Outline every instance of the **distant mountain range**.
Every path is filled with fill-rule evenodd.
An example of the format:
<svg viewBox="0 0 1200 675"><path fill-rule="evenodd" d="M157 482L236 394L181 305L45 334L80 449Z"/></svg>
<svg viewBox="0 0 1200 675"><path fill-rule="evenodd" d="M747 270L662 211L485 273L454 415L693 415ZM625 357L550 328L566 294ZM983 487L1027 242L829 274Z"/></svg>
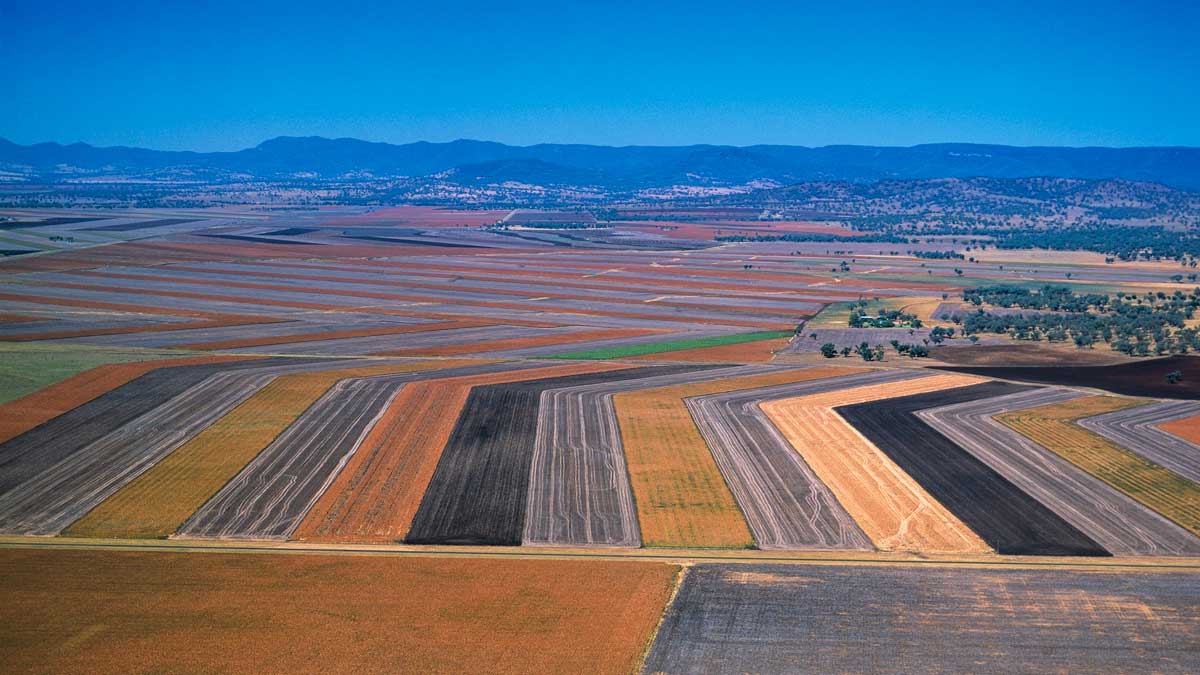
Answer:
<svg viewBox="0 0 1200 675"><path fill-rule="evenodd" d="M782 185L811 181L870 182L887 179L1054 177L1058 178L1119 179L1160 183L1187 190L1200 190L1200 148L1176 147L1110 148L1023 147L970 144L929 144L910 147L757 145L742 147L706 145L680 146L611 146L543 144L522 147L467 139L443 143L420 142L400 145L348 139L279 137L242 151L206 153L51 143L19 145L0 138L0 170L33 179L54 181L77 176L149 176L224 179L239 176L268 180L299 178L329 180L370 177L428 177L465 186L513 182L553 186L592 186L615 191L672 186L734 186L757 181Z"/></svg>

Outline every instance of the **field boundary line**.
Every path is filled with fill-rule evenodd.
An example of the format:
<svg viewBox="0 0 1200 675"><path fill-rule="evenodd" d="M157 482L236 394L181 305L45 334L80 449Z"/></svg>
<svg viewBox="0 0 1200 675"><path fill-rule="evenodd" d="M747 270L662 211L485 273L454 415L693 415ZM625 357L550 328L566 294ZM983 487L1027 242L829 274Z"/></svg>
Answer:
<svg viewBox="0 0 1200 675"><path fill-rule="evenodd" d="M1149 559L1116 557L1090 558L1048 557L1044 559L1032 559L1028 556L934 557L898 557L879 555L846 556L831 551L829 555L813 552L785 555L764 551L764 555L749 555L739 552L722 555L720 551L665 551L648 549L585 551L545 547L508 547L514 550L502 550L497 547L382 545L330 545L326 546L298 545L292 542L267 543L208 540L89 540L58 537L41 537L1 536L0 549L121 550L175 552L250 553L278 554L379 555L427 557L529 558L648 561L681 564L727 563L758 564L965 567L988 568L1048 568L1104 570L1151 570L1191 572L1200 571L1200 557Z"/></svg>

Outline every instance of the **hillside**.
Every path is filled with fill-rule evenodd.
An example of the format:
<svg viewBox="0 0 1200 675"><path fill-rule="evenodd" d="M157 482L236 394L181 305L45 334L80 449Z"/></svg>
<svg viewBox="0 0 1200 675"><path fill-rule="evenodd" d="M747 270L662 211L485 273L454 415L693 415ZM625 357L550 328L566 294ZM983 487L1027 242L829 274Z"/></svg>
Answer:
<svg viewBox="0 0 1200 675"><path fill-rule="evenodd" d="M483 175L491 182L527 182L532 176L545 185L583 184L606 189L637 189L676 185L738 185L760 180L785 184L812 181L870 182L890 179L1046 177L1146 181L1187 189L1200 189L1200 149L1181 147L1112 148L1026 147L964 144L931 144L908 147L838 146L815 147L764 145L741 147L706 145L666 147L539 144L525 147L470 140L441 143L419 142L399 145L350 139L279 137L240 151L206 153L92 146L84 143L19 145L0 138L0 171L9 173L9 180L60 180L85 176L183 175L216 178L239 175L268 180L294 176L334 179L355 175L386 177L444 175L449 181L475 185Z"/></svg>

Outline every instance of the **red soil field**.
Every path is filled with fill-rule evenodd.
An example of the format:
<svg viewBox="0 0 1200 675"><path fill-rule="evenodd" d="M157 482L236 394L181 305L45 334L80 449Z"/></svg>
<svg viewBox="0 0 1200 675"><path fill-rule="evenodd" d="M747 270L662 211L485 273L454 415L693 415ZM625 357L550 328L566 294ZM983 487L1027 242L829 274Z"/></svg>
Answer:
<svg viewBox="0 0 1200 675"><path fill-rule="evenodd" d="M321 225L393 225L411 227L436 228L459 227L478 227L492 224L504 218L510 212L506 210L474 211L465 211L423 206L400 206L378 209L366 214L341 217L335 220L323 221Z"/></svg>
<svg viewBox="0 0 1200 675"><path fill-rule="evenodd" d="M594 300L599 299L594 295L582 295L540 291L534 296L528 291L486 288L468 288L468 290L495 295L512 296L523 298L538 297L578 300ZM279 272L261 271L254 276L278 279L340 283L352 281L342 277L333 276L283 273ZM455 291L463 290L463 287L450 283L418 283L405 281L396 285L405 289L421 289ZM161 277L150 277L142 275L96 274L98 276L105 276L119 278L165 280ZM187 283L214 285L229 285L223 281L189 279ZM642 304L641 301L612 298L603 298L606 302L630 304ZM175 268L184 271L213 272L202 268ZM274 290L286 288L285 286L269 286ZM264 283L263 287L269 287Z"/></svg>
<svg viewBox="0 0 1200 675"><path fill-rule="evenodd" d="M654 290L654 283L677 289L698 290L717 290L768 293L790 290L802 293L805 289L799 284L810 283L828 283L827 278L797 276L785 279L789 285L770 284L760 285L740 285L690 280L638 280L625 277L608 277L610 285L604 285L559 283L559 280L574 281L602 276L570 273L515 269L494 270L492 276L482 275L479 269L470 267L427 263L400 263L378 260L364 260L359 263L363 265L401 269L406 273L417 273L422 270L450 273L445 275L483 281L495 281L499 278L514 277L546 279L547 283L595 288L605 288L615 284L628 284L630 290ZM863 294L857 291L839 291L822 287L819 293L826 298L839 297L854 300ZM912 286L871 283L874 288L912 289ZM756 273L739 278L761 281L768 280L763 276ZM669 273L670 267L648 267L653 272ZM736 272L731 271L715 276L726 278L737 276ZM921 286L931 291L951 288L938 286ZM599 271L619 268L596 266ZM624 272L636 271L621 265L620 270Z"/></svg>
<svg viewBox="0 0 1200 675"><path fill-rule="evenodd" d="M1194 444L1200 444L1200 415L1174 420L1160 424L1158 427L1164 431L1180 437Z"/></svg>
<svg viewBox="0 0 1200 675"><path fill-rule="evenodd" d="M0 300L35 303L146 314L194 317L202 320L194 322L88 329L81 329L5 335L0 337L0 341L29 341L146 332L155 332L277 323L285 321L285 319L179 310L114 303L0 293ZM86 287L91 290L106 290L101 287ZM69 284L58 284L64 287L77 286Z"/></svg>
<svg viewBox="0 0 1200 675"><path fill-rule="evenodd" d="M713 241L717 235L776 235L788 233L808 233L831 234L848 237L861 236L867 233L858 232L829 223L798 221L768 221L758 222L736 221L716 221L704 223L692 222L632 222L614 223L619 229L635 230L675 239Z"/></svg>
<svg viewBox="0 0 1200 675"><path fill-rule="evenodd" d="M209 350L235 349L283 344L363 337L458 329L493 325L490 321L449 321L425 324L408 325L351 330L316 332L310 333L254 338L235 339L180 345L180 349Z"/></svg>
<svg viewBox="0 0 1200 675"><path fill-rule="evenodd" d="M253 242L239 242L235 244L220 244L204 242L172 243L152 244L156 246L168 246L172 249L207 256L207 260L251 260L261 258L333 259L346 258L365 258L383 255L392 256L428 256L461 255L462 249L433 246L407 245L352 245L332 244L319 246L295 244L268 244Z"/></svg>
<svg viewBox="0 0 1200 675"><path fill-rule="evenodd" d="M7 672L101 673L262 672L567 673L629 673L636 670L671 593L679 567L654 562L419 558L415 557L230 553L186 553L9 549L0 552L0 637Z"/></svg>
<svg viewBox="0 0 1200 675"><path fill-rule="evenodd" d="M600 330L525 338L518 338L461 344L452 344L439 347L426 347L384 352L373 354L380 356L450 356L506 350L519 349L597 340L633 337L666 332L666 331L642 329L604 329Z"/></svg>
<svg viewBox="0 0 1200 675"><path fill-rule="evenodd" d="M392 402L386 412L292 536L294 540L377 542L395 542L405 537L471 389L478 386L623 369L629 367L613 364L573 363L566 365L418 382L405 386Z"/></svg>
<svg viewBox="0 0 1200 675"><path fill-rule="evenodd" d="M195 357L103 365L76 375L15 400L0 405L0 443L5 442L49 420L91 400L152 370L160 368L246 360L254 358L249 356L201 356Z"/></svg>
<svg viewBox="0 0 1200 675"><path fill-rule="evenodd" d="M6 261L0 265L0 273L17 273L72 270L108 266L159 264L177 262L193 262L220 259L207 256L156 248L151 244L129 242L91 248L56 252L54 255L46 256L24 257Z"/></svg>
<svg viewBox="0 0 1200 675"><path fill-rule="evenodd" d="M13 314L0 314L0 323L17 323L39 321L45 320L46 319L43 317Z"/></svg>
<svg viewBox="0 0 1200 675"><path fill-rule="evenodd" d="M335 312L352 312L420 318L439 318L451 320L462 320L462 316L365 307L358 307L305 302L289 302L265 299L237 298L229 296L178 291L152 290L134 288L55 282L46 282L41 285L79 290L116 292L150 296L174 297L237 303L262 306L274 306ZM72 300L47 299L42 302L67 305L106 308L128 308L123 311L138 311L139 306ZM283 322L287 319L262 318L212 314L207 316L219 317L223 316L236 317L244 324ZM524 320L506 320L504 324L537 327L555 327L561 324ZM181 310L150 310L146 308L146 313L156 313L189 316L206 314ZM186 328L215 327L213 323L185 325ZM10 296L26 302L33 301L23 296ZM0 299L12 299L5 294L0 294ZM220 285L227 287L239 284L225 283ZM33 338L19 337L19 339L50 339L46 338ZM225 325L242 325L237 322ZM89 335L102 333L90 331Z"/></svg>
<svg viewBox="0 0 1200 675"><path fill-rule="evenodd" d="M600 299L610 303L637 305L644 305L644 301L619 298L599 298L594 294L587 295L540 291L534 297L527 291L487 288L467 288L471 290L494 295L513 296L524 298L535 297L589 301ZM349 280L342 277L319 275L295 274L261 271L256 276L269 278L338 283L344 283ZM464 287L451 283L418 283L405 281L398 285L406 289L422 289L452 291L461 291ZM733 311L730 307L704 304L700 302L684 302L669 300L657 304L696 309L722 311ZM91 273L96 276L146 280L166 280L161 277L153 277L142 275L107 273ZM752 307L740 307L735 310L742 313L757 313L775 315L785 314L780 310L765 309ZM188 280L189 283L226 286L231 284L223 281L207 280ZM178 270L211 273L212 269L177 267ZM593 287L607 289L613 286L589 285ZM797 316L808 316L811 312L797 313ZM555 282L553 286L568 285ZM500 280L491 277L491 281ZM272 287L278 289L284 287Z"/></svg>
<svg viewBox="0 0 1200 675"><path fill-rule="evenodd" d="M47 283L42 285L68 289L116 292L157 296L202 299L251 304L337 311L351 311L346 307L317 303L260 299L243 299L227 296L179 291L154 290L57 282ZM677 316L667 317L651 314L590 310L558 310L562 313L619 318L625 318L705 324L739 326L770 329L782 329L792 327L783 324L751 321L705 319ZM430 298L419 295L405 295L359 291L320 291L322 295L390 300L406 302L427 302ZM536 308L527 303L510 303L454 299L442 301L446 304L499 309L531 310ZM201 284L250 289L294 291L298 289L284 285L208 281ZM359 311L396 316L395 310L373 309ZM173 281L165 277L152 277L144 275L126 275L148 280ZM78 272L74 274L109 277L118 275L107 273ZM518 324L505 320L510 325Z"/></svg>

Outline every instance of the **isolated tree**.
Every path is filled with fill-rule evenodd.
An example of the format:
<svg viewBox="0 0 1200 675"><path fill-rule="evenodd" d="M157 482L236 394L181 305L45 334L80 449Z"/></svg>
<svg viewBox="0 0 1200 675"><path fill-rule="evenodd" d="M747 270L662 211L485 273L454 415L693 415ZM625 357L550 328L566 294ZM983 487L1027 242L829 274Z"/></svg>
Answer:
<svg viewBox="0 0 1200 675"><path fill-rule="evenodd" d="M820 348L821 353L824 357L829 358L833 358L837 356L838 351L836 347L833 343L824 343Z"/></svg>

